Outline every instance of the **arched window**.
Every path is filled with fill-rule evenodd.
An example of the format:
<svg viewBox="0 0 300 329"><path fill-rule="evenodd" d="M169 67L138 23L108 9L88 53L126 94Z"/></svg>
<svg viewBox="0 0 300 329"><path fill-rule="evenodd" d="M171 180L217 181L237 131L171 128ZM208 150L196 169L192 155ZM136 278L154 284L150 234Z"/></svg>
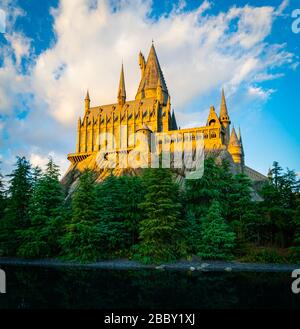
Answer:
<svg viewBox="0 0 300 329"><path fill-rule="evenodd" d="M211 134L211 138L216 138L217 137L215 132L212 132Z"/></svg>
<svg viewBox="0 0 300 329"><path fill-rule="evenodd" d="M209 121L209 126L214 126L216 122L216 121L217 120L213 119Z"/></svg>

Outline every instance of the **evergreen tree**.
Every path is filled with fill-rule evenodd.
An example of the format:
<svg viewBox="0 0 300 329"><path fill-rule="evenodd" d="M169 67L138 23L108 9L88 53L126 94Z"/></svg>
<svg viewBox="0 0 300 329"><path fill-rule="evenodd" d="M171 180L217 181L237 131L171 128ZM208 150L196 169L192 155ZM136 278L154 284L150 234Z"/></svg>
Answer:
<svg viewBox="0 0 300 329"><path fill-rule="evenodd" d="M230 171L228 163L224 161L218 166L214 157L210 157L205 159L204 168L204 174L202 178L197 180L186 180L186 199L185 203L186 205L185 216L187 223L186 231L187 233L188 245L191 253L195 253L198 251L199 247L201 231L201 221L207 214L213 202L218 200L223 214L228 216L230 209L230 204L229 199L232 192L232 188L234 184L234 179L232 174Z"/></svg>
<svg viewBox="0 0 300 329"><path fill-rule="evenodd" d="M125 249L127 243L130 239L129 235L124 222L123 213L123 192L125 195L126 190L121 187L120 180L116 176L110 175L102 183L97 186L97 199L99 218L98 228L105 240L105 251L108 257L112 257L116 254L120 253L120 251Z"/></svg>
<svg viewBox="0 0 300 329"><path fill-rule="evenodd" d="M186 200L188 208L193 214L196 219L198 219L206 215L210 206L212 202L216 200L220 200L223 195L221 194L220 179L220 173L222 169L215 163L215 158L211 157L205 160L204 167L205 168L203 177L201 179L193 180L186 180Z"/></svg>
<svg viewBox="0 0 300 329"><path fill-rule="evenodd" d="M296 176L295 172L288 169L285 174L277 162L274 161L273 168L270 173L269 181L262 187L261 194L264 200L261 204L259 209L262 215L262 220L264 224L262 233L264 237L263 243L268 243L282 247L291 245L294 233L294 215L297 206L296 201L296 196L299 191L299 181Z"/></svg>
<svg viewBox="0 0 300 329"><path fill-rule="evenodd" d="M4 255L8 255L15 256L20 243L20 236L18 232L27 228L30 224L29 215L29 205L32 192L32 176L31 167L28 161L24 158L17 157L16 167L10 176L8 192L7 209L4 220L2 222L0 229L0 248Z"/></svg>
<svg viewBox="0 0 300 329"><path fill-rule="evenodd" d="M232 182L228 195L228 209L226 218L231 224L235 231L240 242L244 241L250 237L251 224L255 221L255 205L252 199L251 192L251 188L252 184L250 180L246 175L242 174L238 174L232 178Z"/></svg>
<svg viewBox="0 0 300 329"><path fill-rule="evenodd" d="M94 173L87 169L80 177L78 186L73 195L72 200L72 215L71 222L66 225L64 234L61 240L61 244L63 252L64 258L83 262L95 261L101 254L101 247L103 247L101 240L102 237L97 227L98 217L96 200L96 185L94 179Z"/></svg>
<svg viewBox="0 0 300 329"><path fill-rule="evenodd" d="M222 216L219 202L215 201L212 204L207 215L203 220L201 226L201 242L199 246L199 250L198 255L206 259L231 259L233 250L235 246L235 234L230 230L230 226L226 223Z"/></svg>
<svg viewBox="0 0 300 329"><path fill-rule="evenodd" d="M123 176L119 178L120 182L120 191L122 191L122 194L120 202L122 203L122 209L124 224L128 233L129 237L125 244L131 247L137 243L138 237L138 230L139 224L143 216L141 209L139 208L139 204L143 201L145 193L144 189L142 185L142 181L140 176L132 176L134 177L127 176Z"/></svg>
<svg viewBox="0 0 300 329"><path fill-rule="evenodd" d="M146 191L144 201L139 205L144 214L144 218L140 224L139 231L140 243L138 249L138 256L145 262L159 262L173 260L180 256L185 250L185 246L183 242L183 223L180 217L181 204L178 202L179 198L179 191L178 186L174 182L171 171L167 169L149 169L144 171L143 178L144 184Z"/></svg>
<svg viewBox="0 0 300 329"><path fill-rule="evenodd" d="M295 262L300 262L300 200L298 200L298 205L294 214L294 222L295 232L294 236L293 245L291 249L292 251L292 261Z"/></svg>
<svg viewBox="0 0 300 329"><path fill-rule="evenodd" d="M26 229L20 231L21 241L21 245L18 251L19 256L32 258L39 257L47 257L56 255L59 253L58 244L58 239L61 234L62 227L64 219L64 212L63 205L64 199L61 185L59 181L59 169L50 157L46 170L44 174L39 173L39 176L35 182L33 193L30 203L29 209L30 219L30 226Z"/></svg>

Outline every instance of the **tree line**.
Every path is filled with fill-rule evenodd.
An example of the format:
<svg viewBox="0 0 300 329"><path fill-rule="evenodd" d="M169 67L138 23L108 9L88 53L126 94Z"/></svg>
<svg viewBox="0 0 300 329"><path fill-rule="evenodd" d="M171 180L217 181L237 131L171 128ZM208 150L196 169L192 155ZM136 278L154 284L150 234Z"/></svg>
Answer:
<svg viewBox="0 0 300 329"><path fill-rule="evenodd" d="M0 174L0 256L34 258L55 258L83 262L91 262L104 259L123 258L136 259L146 263L157 263L182 259L191 259L194 255L206 259L225 260L236 259L247 261L276 262L300 262L300 212L299 181L294 171L288 169L284 172L277 162L274 162L267 181L259 189L261 200L256 202L253 198L253 184L245 174L232 174L228 162L217 165L214 158L206 158L204 177L196 180L186 180L183 186L176 183L176 175L169 169L145 169L140 176L126 176L116 177L111 174L100 184L95 182L95 174L89 170L83 171L70 199L66 197L66 192L59 180L59 168L50 157L45 171L31 166L27 158L18 158L14 169L8 177L8 182L4 184L4 177Z"/></svg>

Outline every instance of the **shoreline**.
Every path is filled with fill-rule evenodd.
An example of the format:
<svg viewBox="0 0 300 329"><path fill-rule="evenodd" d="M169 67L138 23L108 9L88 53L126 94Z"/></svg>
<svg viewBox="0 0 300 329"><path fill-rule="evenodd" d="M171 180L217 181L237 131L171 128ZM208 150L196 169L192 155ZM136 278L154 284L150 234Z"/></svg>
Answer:
<svg viewBox="0 0 300 329"><path fill-rule="evenodd" d="M291 272L296 269L300 268L300 264L275 264L253 263L242 263L235 261L178 261L171 263L166 263L158 265L146 265L135 261L123 259L117 260L100 261L98 262L83 264L77 262L63 261L56 259L46 259L42 260L40 259L34 260L18 258L0 258L0 266L13 266L18 267L22 266L50 268L67 268L88 269L111 270L159 270L182 271L214 272Z"/></svg>

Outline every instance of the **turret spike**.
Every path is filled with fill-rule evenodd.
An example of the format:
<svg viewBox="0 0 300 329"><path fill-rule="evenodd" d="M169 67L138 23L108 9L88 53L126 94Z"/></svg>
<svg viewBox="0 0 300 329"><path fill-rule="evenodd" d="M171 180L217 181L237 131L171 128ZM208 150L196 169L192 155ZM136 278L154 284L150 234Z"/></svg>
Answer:
<svg viewBox="0 0 300 329"><path fill-rule="evenodd" d="M126 100L126 93L125 84L124 71L123 62L122 65L120 79L118 94L118 103L121 107L122 106L125 104Z"/></svg>

